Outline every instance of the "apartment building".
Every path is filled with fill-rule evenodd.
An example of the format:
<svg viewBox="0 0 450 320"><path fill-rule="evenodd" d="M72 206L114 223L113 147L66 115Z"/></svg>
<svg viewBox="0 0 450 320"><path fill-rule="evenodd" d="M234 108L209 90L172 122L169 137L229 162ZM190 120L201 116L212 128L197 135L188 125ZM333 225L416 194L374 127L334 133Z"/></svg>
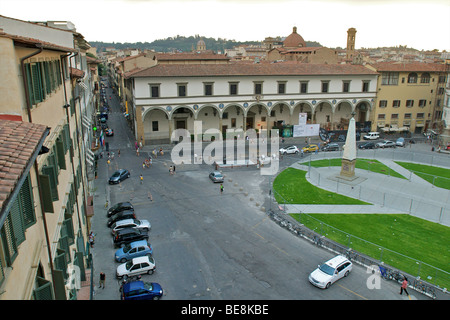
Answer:
<svg viewBox="0 0 450 320"><path fill-rule="evenodd" d="M0 66L0 160L0 300L76 299L79 287L74 283L74 279L86 280L86 270L91 262L88 243L89 225L89 213L93 209L88 202L90 179L88 173L93 171L93 157L89 146L95 103L95 87L85 53L89 45L70 23L59 23L57 28L53 24L28 22L0 16L0 57L2 62Z"/></svg>
<svg viewBox="0 0 450 320"><path fill-rule="evenodd" d="M442 119L442 110L444 102L445 88L448 76L448 69L445 64L425 63L406 63L385 62L374 64L368 67L380 73L377 84L377 93L372 121L372 130L376 131L386 127L407 127L411 133L420 133L432 128L436 128Z"/></svg>

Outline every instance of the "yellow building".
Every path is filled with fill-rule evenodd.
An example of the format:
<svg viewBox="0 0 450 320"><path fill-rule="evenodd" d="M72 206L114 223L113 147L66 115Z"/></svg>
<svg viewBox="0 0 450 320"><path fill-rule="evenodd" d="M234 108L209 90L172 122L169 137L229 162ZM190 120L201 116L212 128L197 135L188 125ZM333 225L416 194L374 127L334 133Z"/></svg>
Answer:
<svg viewBox="0 0 450 320"><path fill-rule="evenodd" d="M421 133L433 127L435 127L442 117L442 111L444 100L445 86L448 75L445 64L384 62L375 64L368 67L380 73L377 83L377 95L375 103L375 111L372 115L372 131L385 131L405 127L412 133Z"/></svg>
<svg viewBox="0 0 450 320"><path fill-rule="evenodd" d="M86 61L85 51L89 46L81 35L71 30L66 30L0 16L2 28L0 35L0 143L0 300L76 299L79 287L72 285L73 275L80 280L85 280L89 257L88 235L89 231L87 194L88 190L87 163L85 146L88 130L82 127L82 117L86 116L88 107L84 101L92 100L89 67Z"/></svg>

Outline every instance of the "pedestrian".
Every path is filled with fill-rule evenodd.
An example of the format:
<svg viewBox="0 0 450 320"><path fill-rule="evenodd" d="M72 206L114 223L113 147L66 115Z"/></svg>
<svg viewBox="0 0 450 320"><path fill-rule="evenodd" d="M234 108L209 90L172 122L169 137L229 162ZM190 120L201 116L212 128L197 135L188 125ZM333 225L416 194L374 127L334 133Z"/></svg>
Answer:
<svg viewBox="0 0 450 320"><path fill-rule="evenodd" d="M173 165L173 174L175 174L175 165Z"/></svg>
<svg viewBox="0 0 450 320"><path fill-rule="evenodd" d="M146 165L145 160L142 165L143 169L145 169Z"/></svg>
<svg viewBox="0 0 450 320"><path fill-rule="evenodd" d="M95 236L93 232L91 231L89 235L89 241L91 248L93 248L95 241Z"/></svg>
<svg viewBox="0 0 450 320"><path fill-rule="evenodd" d="M173 168L171 165L169 168L169 174L172 175L173 173Z"/></svg>
<svg viewBox="0 0 450 320"><path fill-rule="evenodd" d="M408 285L408 281L406 277L405 276L401 286L400 290L400 294L401 296L404 290L405 292L409 297L409 294L406 289Z"/></svg>
<svg viewBox="0 0 450 320"><path fill-rule="evenodd" d="M224 188L222 183L220 186L220 190L221 194L223 194Z"/></svg>
<svg viewBox="0 0 450 320"><path fill-rule="evenodd" d="M101 288L101 286L104 290L105 286L105 275L102 271L100 274L99 288Z"/></svg>
<svg viewBox="0 0 450 320"><path fill-rule="evenodd" d="M143 176L141 173L140 178L140 184L143 184Z"/></svg>
<svg viewBox="0 0 450 320"><path fill-rule="evenodd" d="M136 150L136 155L139 156L140 151L139 146Z"/></svg>
<svg viewBox="0 0 450 320"><path fill-rule="evenodd" d="M304 153L303 148L301 150L301 157L303 157Z"/></svg>
<svg viewBox="0 0 450 320"><path fill-rule="evenodd" d="M118 157L120 157L120 148L118 151Z"/></svg>

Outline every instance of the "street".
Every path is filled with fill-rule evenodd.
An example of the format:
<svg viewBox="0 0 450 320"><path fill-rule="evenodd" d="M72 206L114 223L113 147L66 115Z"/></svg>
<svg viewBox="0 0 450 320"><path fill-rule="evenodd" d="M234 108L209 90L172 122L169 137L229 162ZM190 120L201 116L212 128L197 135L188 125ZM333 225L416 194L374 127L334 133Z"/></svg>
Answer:
<svg viewBox="0 0 450 320"><path fill-rule="evenodd" d="M339 281L326 290L318 289L309 283L308 276L318 265L331 258L333 254L291 234L270 220L264 210L270 206L268 192L273 177L262 176L256 168L222 169L225 176L223 195L219 188L220 184L215 184L207 177L214 167L205 164L177 165L175 174L171 175L168 168L172 165L169 152L154 159L151 168L142 168L143 159L155 146L145 146L137 157L134 146L135 141L111 89L107 87L107 97L112 97L109 103L111 108L108 124L115 132L114 136L105 138L110 150L116 155L109 165L104 158L98 160L98 176L95 182L93 228L96 238L93 254L95 300L119 300L119 281L114 277L118 263L114 261L114 248L110 230L107 226L105 200L111 206L120 201L131 201L135 208L137 218L150 220L149 241L153 248L153 256L156 262L156 272L152 275L142 275L143 280L160 283L164 291L163 300L390 300L405 300L409 297L399 295L400 284L382 280L380 289L369 289L367 282L370 275L365 268L355 265L349 277ZM129 169L131 177L116 185L108 185L107 180L116 169ZM98 289L99 272L106 273L106 289ZM429 299L410 289L410 299ZM284 167L295 161L295 155L287 155L283 163ZM138 178L143 174L143 184Z"/></svg>

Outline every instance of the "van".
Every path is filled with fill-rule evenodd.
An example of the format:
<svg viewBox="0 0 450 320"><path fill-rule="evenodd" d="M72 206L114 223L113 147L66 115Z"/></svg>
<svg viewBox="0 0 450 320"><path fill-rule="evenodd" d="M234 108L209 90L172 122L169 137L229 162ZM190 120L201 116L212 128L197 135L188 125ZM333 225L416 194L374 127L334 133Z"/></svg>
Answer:
<svg viewBox="0 0 450 320"><path fill-rule="evenodd" d="M362 137L366 140L375 140L380 138L379 133L377 132L370 132L368 133Z"/></svg>

